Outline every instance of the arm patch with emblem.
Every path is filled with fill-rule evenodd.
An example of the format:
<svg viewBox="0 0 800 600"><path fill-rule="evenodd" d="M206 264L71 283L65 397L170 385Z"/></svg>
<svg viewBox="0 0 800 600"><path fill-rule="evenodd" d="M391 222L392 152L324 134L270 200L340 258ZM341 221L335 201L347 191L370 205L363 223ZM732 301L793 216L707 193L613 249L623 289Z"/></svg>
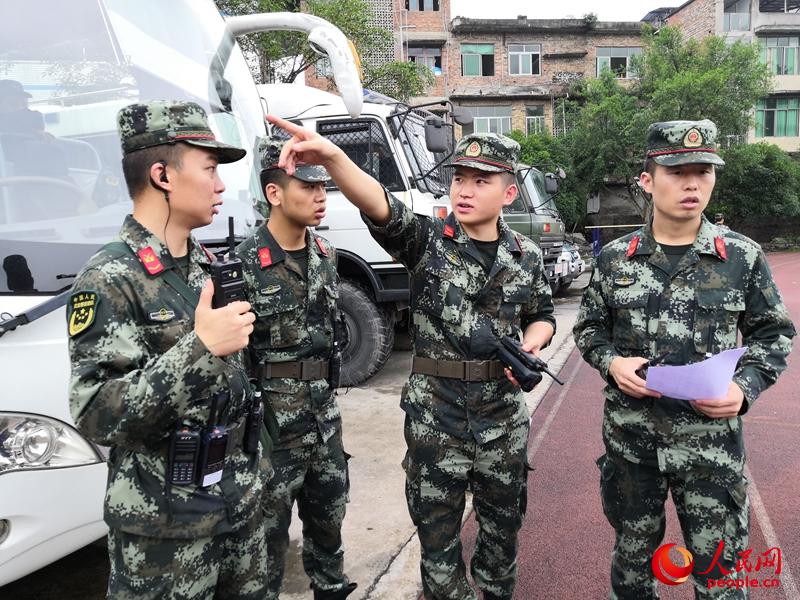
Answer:
<svg viewBox="0 0 800 600"><path fill-rule="evenodd" d="M69 336L73 337L81 333L90 327L95 320L99 298L97 292L87 291L77 291L71 295L67 305L67 315Z"/></svg>

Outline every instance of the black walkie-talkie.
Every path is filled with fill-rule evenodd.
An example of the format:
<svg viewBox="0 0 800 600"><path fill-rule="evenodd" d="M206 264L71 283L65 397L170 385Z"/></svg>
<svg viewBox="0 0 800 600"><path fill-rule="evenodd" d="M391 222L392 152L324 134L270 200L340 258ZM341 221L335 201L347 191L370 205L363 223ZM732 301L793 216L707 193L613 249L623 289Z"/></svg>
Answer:
<svg viewBox="0 0 800 600"><path fill-rule="evenodd" d="M210 267L211 277L214 284L214 294L212 302L212 308L219 308L238 300L246 300L245 287L242 270L242 261L235 255L234 222L233 217L229 217L228 221L229 229L228 241L229 245L229 252L227 260L218 260L213 262Z"/></svg>

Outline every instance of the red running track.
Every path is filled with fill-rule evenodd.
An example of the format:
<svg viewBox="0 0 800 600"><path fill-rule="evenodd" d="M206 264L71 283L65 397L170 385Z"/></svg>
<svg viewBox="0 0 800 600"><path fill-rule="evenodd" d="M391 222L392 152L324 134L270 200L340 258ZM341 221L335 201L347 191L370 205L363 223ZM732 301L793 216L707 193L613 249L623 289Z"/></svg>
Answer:
<svg viewBox="0 0 800 600"><path fill-rule="evenodd" d="M613 545L613 532L602 512L599 495L599 473L594 461L603 453L601 434L603 382L599 375L574 351L560 373L567 381L564 388L553 384L534 414L529 449L534 469L529 479L528 514L520 535L519 578L515 600L603 599L608 597L610 553ZM796 390L800 389L800 361L796 348L789 358L789 366L777 383L760 397L745 419L745 433L751 482L751 527L750 546L755 556L774 546L780 547L783 566L778 589L751 589L752 600L800 600L800 462L800 407ZM796 325L800 325L800 254L770 254L769 260L776 281ZM691 584L685 583L674 587L660 585L659 594L666 600L694 598ZM674 508L668 504L666 542L683 543ZM463 529L465 560L472 554L477 528L473 514ZM773 576L769 569L763 569L751 577Z"/></svg>

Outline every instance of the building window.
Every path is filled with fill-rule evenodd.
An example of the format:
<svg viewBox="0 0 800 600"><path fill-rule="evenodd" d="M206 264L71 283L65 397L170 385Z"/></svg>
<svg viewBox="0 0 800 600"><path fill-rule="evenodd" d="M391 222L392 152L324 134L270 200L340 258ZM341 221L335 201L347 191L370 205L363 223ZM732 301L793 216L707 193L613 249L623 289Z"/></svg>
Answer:
<svg viewBox="0 0 800 600"><path fill-rule="evenodd" d="M413 11L439 11L439 0L406 0L405 3L406 10Z"/></svg>
<svg viewBox="0 0 800 600"><path fill-rule="evenodd" d="M541 49L540 44L509 44L509 75L541 75L541 70L540 63Z"/></svg>
<svg viewBox="0 0 800 600"><path fill-rule="evenodd" d="M526 106L526 132L528 135L535 134L540 134L545 132L545 128L544 105L537 105L535 106Z"/></svg>
<svg viewBox="0 0 800 600"><path fill-rule="evenodd" d="M799 136L800 123L797 118L800 113L800 97L774 97L760 100L756 107L756 137L795 137Z"/></svg>
<svg viewBox="0 0 800 600"><path fill-rule="evenodd" d="M724 31L749 31L750 27L750 17L749 10L750 0L726 0L724 8L724 16L723 27Z"/></svg>
<svg viewBox="0 0 800 600"><path fill-rule="evenodd" d="M408 61L426 65L433 73L436 77L442 75L442 55L441 48L421 47L415 47L409 46L408 51Z"/></svg>
<svg viewBox="0 0 800 600"><path fill-rule="evenodd" d="M762 13L772 12L785 13L800 13L800 0L759 0L759 11Z"/></svg>
<svg viewBox="0 0 800 600"><path fill-rule="evenodd" d="M763 62L769 66L772 74L777 75L795 75L800 73L800 69L798 69L798 59L800 36L784 37L766 37L759 40L761 58Z"/></svg>
<svg viewBox="0 0 800 600"><path fill-rule="evenodd" d="M494 76L494 44L461 44L462 66L462 76Z"/></svg>
<svg viewBox="0 0 800 600"><path fill-rule="evenodd" d="M631 58L642 53L642 49L638 47L616 48L607 47L603 48L601 47L597 49L597 64L596 73L598 77L604 69L610 70L619 78L634 78L636 75Z"/></svg>
<svg viewBox="0 0 800 600"><path fill-rule="evenodd" d="M503 134L511 131L511 118L512 110L510 105L508 106L489 106L465 107L472 113L473 121L471 125L462 126L462 131L463 135L474 133L496 133Z"/></svg>

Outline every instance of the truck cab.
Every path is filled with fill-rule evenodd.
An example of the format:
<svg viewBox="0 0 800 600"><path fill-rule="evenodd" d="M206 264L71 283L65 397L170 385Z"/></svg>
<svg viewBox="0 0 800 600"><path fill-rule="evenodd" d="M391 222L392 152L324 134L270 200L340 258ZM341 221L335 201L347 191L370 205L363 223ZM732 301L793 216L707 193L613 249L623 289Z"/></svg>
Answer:
<svg viewBox="0 0 800 600"><path fill-rule="evenodd" d="M0 79L11 80L2 87L15 93L14 102L0 97L0 306L0 379L4 383L0 410L0 587L105 535L103 512L106 478L106 452L79 434L70 416L67 396L70 371L64 306L73 279L92 254L117 235L124 218L132 209L122 174L115 113L126 104L155 99L191 100L203 106L218 140L249 150L244 160L218 167L226 188L220 213L214 223L194 233L211 248L225 244L227 216L234 216L239 237L249 234L260 218L254 207L262 195L254 161L258 140L266 134L263 109L250 72L234 36L249 27L269 31L271 17L275 26L316 33L317 44L339 53L336 63L351 52L341 31L308 15L261 15L260 25L224 20L212 0L69 0L28 0L23 3L0 2ZM360 85L345 92L351 113L357 114L362 102ZM345 79L358 82L354 60Z"/></svg>
<svg viewBox="0 0 800 600"><path fill-rule="evenodd" d="M543 174L539 169L520 163L516 171L516 181L519 192L517 197L512 204L504 208L503 217L510 228L525 235L535 241L541 249L545 271L554 294L558 289L563 267L560 260L565 234L564 222L552 198L557 188L557 180L553 174Z"/></svg>

